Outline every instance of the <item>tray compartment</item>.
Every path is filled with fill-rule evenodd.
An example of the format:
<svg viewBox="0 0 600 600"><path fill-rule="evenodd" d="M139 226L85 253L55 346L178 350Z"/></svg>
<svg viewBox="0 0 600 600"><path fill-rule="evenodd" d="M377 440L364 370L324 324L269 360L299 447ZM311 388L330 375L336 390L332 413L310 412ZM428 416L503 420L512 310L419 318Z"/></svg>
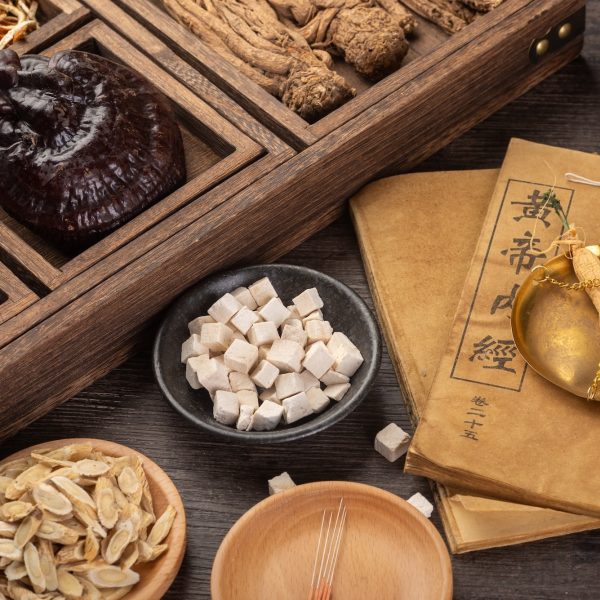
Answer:
<svg viewBox="0 0 600 600"><path fill-rule="evenodd" d="M82 24L91 19L91 11L77 0L39 0L39 5L37 16L40 27L29 34L22 40L14 44L10 47L20 54L33 53L38 53L43 49L74 30Z"/></svg>
<svg viewBox="0 0 600 600"><path fill-rule="evenodd" d="M44 295L106 257L197 197L261 156L265 150L219 115L200 98L161 69L100 21L92 21L42 52L48 56L65 49L77 49L93 52L122 63L147 76L170 100L182 133L188 174L186 183L165 198L151 206L133 219L85 250L77 253L65 254L18 223L0 209L0 250L3 262L25 281L37 285L36 291Z"/></svg>
<svg viewBox="0 0 600 600"><path fill-rule="evenodd" d="M545 9L539 0L506 0L504 4L477 20L455 35L449 36L438 27L416 15L419 34L412 39L409 53L402 67L382 80L374 84L362 79L345 63L338 61L336 67L358 90L358 96L311 125L305 121L223 59L189 30L175 21L163 8L161 0L83 0L96 13L129 38L126 25L121 22L120 11L114 11L115 4L130 14L204 75L225 91L243 107L298 150L305 148L354 118L396 90L407 86L420 74L453 55L461 48L472 43L481 35L504 21L520 18L520 11L537 5L538 14ZM502 45L513 46L514 40L501 40ZM448 87L453 84L447 80Z"/></svg>

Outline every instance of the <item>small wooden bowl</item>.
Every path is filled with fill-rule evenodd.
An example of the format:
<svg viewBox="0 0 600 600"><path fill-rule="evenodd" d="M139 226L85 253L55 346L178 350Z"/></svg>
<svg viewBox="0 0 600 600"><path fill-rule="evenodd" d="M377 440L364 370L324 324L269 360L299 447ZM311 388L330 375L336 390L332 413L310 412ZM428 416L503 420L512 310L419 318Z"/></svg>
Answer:
<svg viewBox="0 0 600 600"><path fill-rule="evenodd" d="M170 503L175 509L177 514L166 542L169 546L167 551L155 561L133 567L140 575L140 581L124 599L129 600L160 600L172 584L180 568L185 553L186 543L186 520L184 506L178 491L170 478L158 465L144 455L128 447L109 441L90 438L72 438L51 441L26 448L2 460L0 464L29 455L31 452L43 449L53 449L75 443L89 443L96 449L107 455L116 457L131 454L137 455L142 461L154 503L155 511L158 517Z"/></svg>
<svg viewBox="0 0 600 600"><path fill-rule="evenodd" d="M452 575L450 558L438 531L419 511L402 499L388 492L363 484L333 481L305 484L265 499L242 516L226 536L216 556L212 571L211 586L212 600L262 600L269 599L304 600L308 598L323 511L328 509L336 512L342 496L348 509L347 521L333 585L333 598L348 600L450 600L452 596Z"/></svg>

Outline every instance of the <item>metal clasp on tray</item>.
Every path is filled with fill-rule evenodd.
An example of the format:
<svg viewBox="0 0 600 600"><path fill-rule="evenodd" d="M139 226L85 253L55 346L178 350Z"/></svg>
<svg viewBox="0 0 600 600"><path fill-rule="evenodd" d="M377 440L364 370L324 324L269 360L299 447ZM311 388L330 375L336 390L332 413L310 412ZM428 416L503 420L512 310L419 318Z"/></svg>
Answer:
<svg viewBox="0 0 600 600"><path fill-rule="evenodd" d="M555 26L548 30L544 36L534 39L530 46L529 53L530 61L535 64L541 60L551 52L557 51L573 39L585 32L585 20L586 10L585 6Z"/></svg>

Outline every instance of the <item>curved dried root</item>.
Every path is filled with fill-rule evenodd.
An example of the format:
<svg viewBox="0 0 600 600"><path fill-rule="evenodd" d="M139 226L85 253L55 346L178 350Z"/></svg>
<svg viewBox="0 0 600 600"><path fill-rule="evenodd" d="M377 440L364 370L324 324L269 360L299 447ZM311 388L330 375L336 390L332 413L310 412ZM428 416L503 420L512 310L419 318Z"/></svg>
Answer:
<svg viewBox="0 0 600 600"><path fill-rule="evenodd" d="M38 23L35 17L37 11L38 5L37 1L27 2L24 0L7 0L0 3L0 50L1 50L20 40L28 33L38 28Z"/></svg>
<svg viewBox="0 0 600 600"><path fill-rule="evenodd" d="M327 57L323 53L315 54L301 35L281 23L273 10L265 0L163 0L168 12L248 77L276 96L306 120L313 121L334 109L352 97L356 93L343 79L329 68Z"/></svg>

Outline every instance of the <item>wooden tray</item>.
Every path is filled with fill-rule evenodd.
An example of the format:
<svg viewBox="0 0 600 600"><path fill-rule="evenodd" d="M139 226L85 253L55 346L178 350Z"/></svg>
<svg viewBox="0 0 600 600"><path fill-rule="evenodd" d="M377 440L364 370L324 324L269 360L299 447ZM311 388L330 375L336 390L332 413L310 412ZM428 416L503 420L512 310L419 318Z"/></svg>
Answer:
<svg viewBox="0 0 600 600"><path fill-rule="evenodd" d="M557 29L585 6L583 0L511 0L424 56L420 57L313 126L290 127L291 121L279 120L283 105L266 94L251 102L253 90L225 64L218 78L213 54L204 47L192 64L180 58L181 46L166 36L162 42L110 0L87 0L97 17L107 20L129 38L130 43L97 19L58 43L55 48L77 47L95 50L147 73L173 101L194 157L193 177L185 186L102 241L77 256L63 257L0 213L0 263L0 287L6 300L0 306L0 438L8 436L112 369L131 354L147 322L184 289L210 273L236 263L274 260L335 219L342 212L347 197L387 168L412 167L577 56L584 40L579 26L571 38L558 42ZM539 40L550 39L550 49L540 60L531 52ZM302 151L295 151L265 127L271 126ZM229 98L227 81L240 83L241 91ZM142 0L129 0L129 10L145 23L145 17L132 11ZM264 121L263 125L245 111L245 106ZM219 90L208 78L224 86Z"/></svg>
<svg viewBox="0 0 600 600"><path fill-rule="evenodd" d="M36 30L27 35L24 39L12 45L11 48L21 54L30 53L37 53L74 30L83 23L91 19L91 11L77 0L39 0L39 5L37 16L41 26Z"/></svg>
<svg viewBox="0 0 600 600"><path fill-rule="evenodd" d="M508 81L499 77L502 66L496 62L491 71L492 79L496 84L520 81L527 77L521 70L523 65L513 63L517 54L529 65L529 48L534 38L543 36L548 29L583 6L584 0L506 0L504 4L451 37L436 26L418 16L418 35L412 38L409 52L401 68L375 85L361 78L342 61L336 61L336 68L359 92L356 97L314 124L308 123L222 58L190 31L175 21L164 9L161 0L82 0L125 36L130 37L129 26L114 9L116 3L156 35L166 41L167 45L234 98L243 107L297 149L305 148L361 114L397 90L402 90L405 95L410 95L414 84L421 76L431 73L437 78L440 93L445 103L456 103L478 115L480 121L490 113L481 109L479 102L469 103L469 89L464 86L460 74L457 79L444 72L444 67L451 71L456 64L466 71L492 52L500 50L503 55L502 62L519 68L509 72ZM488 47L485 42L491 32L496 48ZM446 128L439 132L444 138L450 131ZM505 26L510 26L513 32L509 36Z"/></svg>

